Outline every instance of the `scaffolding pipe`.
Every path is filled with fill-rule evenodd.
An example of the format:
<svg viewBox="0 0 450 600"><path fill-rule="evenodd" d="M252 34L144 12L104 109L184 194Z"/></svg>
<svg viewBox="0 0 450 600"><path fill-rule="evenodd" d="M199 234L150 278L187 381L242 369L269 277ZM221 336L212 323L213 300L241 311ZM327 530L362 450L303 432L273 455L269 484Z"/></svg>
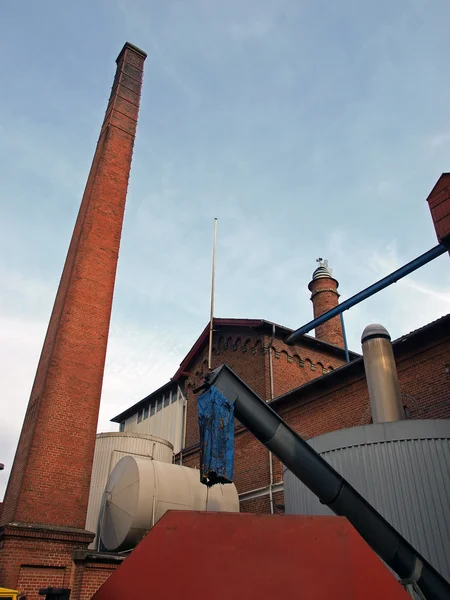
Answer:
<svg viewBox="0 0 450 600"><path fill-rule="evenodd" d="M443 244L439 244L382 279L353 296L295 331L285 340L285 344L292 345L303 335L332 318L339 315L350 308L394 283L448 251L448 247Z"/></svg>
<svg viewBox="0 0 450 600"><path fill-rule="evenodd" d="M196 392L214 385L234 406L234 416L262 443L301 481L326 505L337 515L345 516L381 559L403 580L415 581L427 600L448 600L450 596L450 584L398 532L335 470L297 433L284 422L279 415L250 388L225 364L206 375L204 384Z"/></svg>

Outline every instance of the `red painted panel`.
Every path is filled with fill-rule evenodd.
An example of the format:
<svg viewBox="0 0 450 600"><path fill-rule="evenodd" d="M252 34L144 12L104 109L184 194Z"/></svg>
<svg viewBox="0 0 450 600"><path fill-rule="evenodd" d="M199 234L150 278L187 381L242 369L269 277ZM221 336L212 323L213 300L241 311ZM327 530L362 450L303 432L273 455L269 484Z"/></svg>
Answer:
<svg viewBox="0 0 450 600"><path fill-rule="evenodd" d="M156 598L160 600L211 600L229 600L235 598L255 599L294 598L310 598L316 600L380 600L406 600L411 599L378 558L344 517L279 516L248 514L214 513L169 511L158 523L93 597L93 600L122 600L126 598Z"/></svg>
<svg viewBox="0 0 450 600"><path fill-rule="evenodd" d="M432 191L427 199L431 213L437 236L439 242L448 241L450 237L450 173L443 173L437 182Z"/></svg>

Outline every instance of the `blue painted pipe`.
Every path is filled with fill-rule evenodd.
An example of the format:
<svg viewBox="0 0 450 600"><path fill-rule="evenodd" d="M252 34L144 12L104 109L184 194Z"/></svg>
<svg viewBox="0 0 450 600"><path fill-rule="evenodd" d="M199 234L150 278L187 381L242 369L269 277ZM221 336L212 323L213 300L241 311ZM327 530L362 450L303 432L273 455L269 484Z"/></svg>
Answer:
<svg viewBox="0 0 450 600"><path fill-rule="evenodd" d="M439 244L382 279L343 302L295 331L284 341L289 345L294 343L303 335L332 318L340 314L383 289L396 282L449 250L447 246L443 244Z"/></svg>

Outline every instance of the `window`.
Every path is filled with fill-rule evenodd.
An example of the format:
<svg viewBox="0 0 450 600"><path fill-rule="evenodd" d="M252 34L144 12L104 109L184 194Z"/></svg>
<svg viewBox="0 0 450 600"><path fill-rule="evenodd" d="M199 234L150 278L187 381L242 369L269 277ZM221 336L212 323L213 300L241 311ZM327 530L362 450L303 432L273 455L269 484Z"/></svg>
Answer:
<svg viewBox="0 0 450 600"><path fill-rule="evenodd" d="M166 408L170 403L170 393L167 393L164 397L164 408Z"/></svg>
<svg viewBox="0 0 450 600"><path fill-rule="evenodd" d="M177 390L173 390L175 391L172 391L172 397L171 395L172 403L175 403L177 400Z"/></svg>
<svg viewBox="0 0 450 600"><path fill-rule="evenodd" d="M150 417L154 415L155 413L155 402L152 402L150 406Z"/></svg>
<svg viewBox="0 0 450 600"><path fill-rule="evenodd" d="M119 426L119 432L124 432L125 428L125 421L122 421Z"/></svg>
<svg viewBox="0 0 450 600"><path fill-rule="evenodd" d="M408 407L405 405L404 407L403 405L405 417L406 419L410 418L411 414L411 413Z"/></svg>
<svg viewBox="0 0 450 600"><path fill-rule="evenodd" d="M149 407L148 405L144 407L143 416L143 418L144 420L148 418L149 414Z"/></svg>
<svg viewBox="0 0 450 600"><path fill-rule="evenodd" d="M157 401L157 409L156 409L158 413L162 408L162 402L163 402L162 398L159 398Z"/></svg>
<svg viewBox="0 0 450 600"><path fill-rule="evenodd" d="M143 411L141 408L138 412L137 419L137 421L139 424L142 420L143 415Z"/></svg>

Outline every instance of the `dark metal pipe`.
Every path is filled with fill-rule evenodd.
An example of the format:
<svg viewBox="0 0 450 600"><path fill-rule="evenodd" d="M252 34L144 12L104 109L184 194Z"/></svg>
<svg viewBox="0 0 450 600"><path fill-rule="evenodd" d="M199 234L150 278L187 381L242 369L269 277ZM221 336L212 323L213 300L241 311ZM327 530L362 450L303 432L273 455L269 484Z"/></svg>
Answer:
<svg viewBox="0 0 450 600"><path fill-rule="evenodd" d="M336 514L347 518L371 547L389 567L395 571L402 580L412 577L428 600L448 600L450 596L450 585L358 492L292 429L225 364L207 375L202 389L214 385L234 406L234 415L260 441L325 504Z"/></svg>
<svg viewBox="0 0 450 600"><path fill-rule="evenodd" d="M286 344L293 344L303 335L332 318L338 315L392 284L448 251L448 247L442 243L433 248L377 282L346 300L337 306L293 332L285 341Z"/></svg>

